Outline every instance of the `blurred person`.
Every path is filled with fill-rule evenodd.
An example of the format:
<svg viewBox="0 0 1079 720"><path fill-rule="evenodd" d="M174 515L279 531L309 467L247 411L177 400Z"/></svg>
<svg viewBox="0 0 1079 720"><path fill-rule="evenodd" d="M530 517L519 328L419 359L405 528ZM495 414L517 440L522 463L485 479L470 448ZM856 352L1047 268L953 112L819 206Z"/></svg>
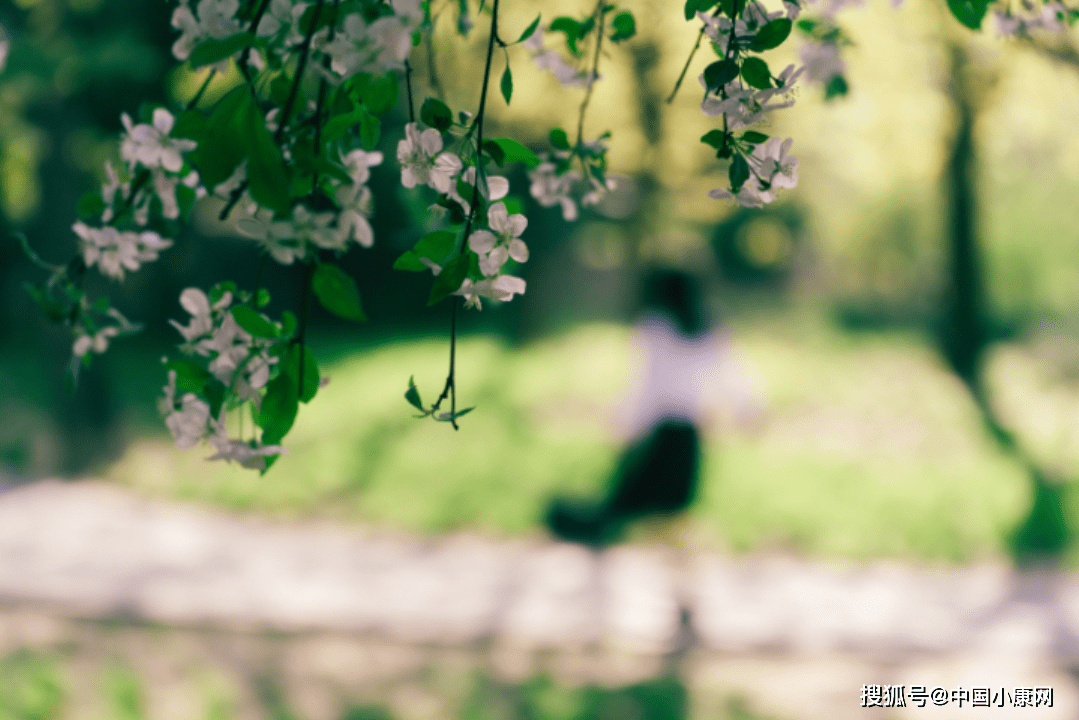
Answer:
<svg viewBox="0 0 1079 720"><path fill-rule="evenodd" d="M699 426L713 414L720 399L730 404L743 424L755 424L761 415L762 406L759 392L736 353L731 339L718 323L710 325L698 283L691 275L677 270L661 269L650 272L643 283L643 311L636 325L636 342L641 364L623 419L623 433L630 441L613 474L609 489L603 500L588 502L562 498L553 499L546 512L546 525L559 538L598 547L615 542L628 522L648 516L677 514L689 507L697 496L701 459Z"/></svg>

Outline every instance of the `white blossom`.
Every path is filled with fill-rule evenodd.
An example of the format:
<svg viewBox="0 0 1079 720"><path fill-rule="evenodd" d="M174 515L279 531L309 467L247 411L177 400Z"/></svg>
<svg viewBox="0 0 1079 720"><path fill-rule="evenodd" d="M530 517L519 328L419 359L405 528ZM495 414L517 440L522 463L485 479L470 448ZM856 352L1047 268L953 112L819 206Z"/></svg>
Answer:
<svg viewBox="0 0 1079 720"><path fill-rule="evenodd" d="M510 188L509 182L505 177L484 174L486 185L480 184L480 193L483 198L489 201L499 200L507 196ZM471 198L465 200L457 191L455 182L447 194L452 199L460 205L466 215L471 211ZM461 180L470 185L474 185L476 177L476 166L469 166L461 175ZM432 210L445 213L446 209L436 204L432 206Z"/></svg>
<svg viewBox="0 0 1079 720"><path fill-rule="evenodd" d="M402 69L412 46L412 32L418 28L419 20L409 16L403 17L398 15L381 17L368 24L359 12L347 15L331 42L322 37L312 44L330 59L330 80L335 81L346 79L360 73L381 74Z"/></svg>
<svg viewBox="0 0 1079 720"><path fill-rule="evenodd" d="M410 189L419 184L427 184L441 193L448 193L453 186L454 180L463 167L461 160L457 156L447 152L441 152L443 145L441 134L435 129L429 128L420 133L417 123L410 123L405 126L406 137L399 142L397 150L397 159L402 168L402 185Z"/></svg>
<svg viewBox="0 0 1079 720"><path fill-rule="evenodd" d="M129 115L125 113L121 116L126 132L121 143L121 156L132 172L139 163L149 169L161 168L173 173L178 173L184 164L182 154L195 149L198 144L193 140L168 137L174 124L174 117L165 108L156 108L153 114L153 124L142 124L134 125Z"/></svg>
<svg viewBox="0 0 1079 720"><path fill-rule="evenodd" d="M800 56L805 68L805 75L808 82L825 84L835 77L844 74L845 65L839 53L838 47L832 43L806 43L800 47Z"/></svg>
<svg viewBox="0 0 1079 720"><path fill-rule="evenodd" d="M798 178L797 174L798 160L787 153L794 142L791 137L783 141L773 136L765 143L758 146L750 157L750 161L754 164L761 182L766 183L772 188L793 188L797 186Z"/></svg>
<svg viewBox="0 0 1079 720"><path fill-rule="evenodd" d="M543 28L537 28L533 35L523 43L538 68L551 72L564 87L581 87L586 89L602 77L594 72L585 72L567 63L559 53L553 50L543 50Z"/></svg>
<svg viewBox="0 0 1079 720"><path fill-rule="evenodd" d="M488 213L488 224L491 230L476 230L469 239L469 248L478 254L481 272L487 277L498 275L506 261L511 257L518 262L526 262L530 254L526 245L519 237L527 227L527 218L521 214L509 214L503 203L499 202L490 206Z"/></svg>
<svg viewBox="0 0 1079 720"><path fill-rule="evenodd" d="M341 158L353 183L339 185L335 190L335 198L341 209L338 215L336 237L342 245L352 238L364 248L370 248L374 241L373 231L368 220L373 210L372 194L366 183L370 176L369 168L382 163L383 155L379 152L369 152L356 148Z"/></svg>
<svg viewBox="0 0 1079 720"><path fill-rule="evenodd" d="M568 222L576 220L578 213L576 204L569 196L573 183L582 178L580 172L573 170L567 171L561 175L556 175L556 165L552 162L542 162L529 172L529 177L531 181L530 194L542 207L551 207L557 204L561 205L564 220Z"/></svg>
<svg viewBox="0 0 1079 720"><path fill-rule="evenodd" d="M186 60L197 45L207 39L224 39L243 31L243 27L235 17L239 8L239 0L200 0L197 7L197 17L190 7L189 0L180 0L180 4L172 14L171 25L182 32L181 36L174 44L172 50L175 57L179 60ZM214 65L216 69L224 70L227 66L227 60Z"/></svg>
<svg viewBox="0 0 1079 720"><path fill-rule="evenodd" d="M336 237L342 244L352 239L365 248L373 247L374 239L373 230L367 218L371 215L373 202L371 190L365 185L341 185L335 191L335 196L342 209L338 215Z"/></svg>
<svg viewBox="0 0 1079 720"><path fill-rule="evenodd" d="M132 231L122 232L110 226L99 228L91 228L81 221L74 224L72 228L81 240L81 250L85 264L89 267L96 265L103 274L121 281L124 275L124 270L137 271L142 263L156 260L158 251L171 247L171 240L163 239L157 233L149 231L138 233Z"/></svg>
<svg viewBox="0 0 1079 720"><path fill-rule="evenodd" d="M240 327L229 308L234 299L230 292L225 292L217 302L211 305L208 297L199 288L187 288L180 295L180 304L192 316L188 325L184 326L171 319L170 322L186 340L183 351L210 358L208 369L213 376L227 387L242 401L251 400L258 405L261 399L258 392L269 380L270 366L278 360L268 355L268 340L254 337Z"/></svg>
<svg viewBox="0 0 1079 720"><path fill-rule="evenodd" d="M1062 32L1067 29L1068 8L1060 2L1035 3L1028 0L1020 0L1018 8L1013 6L1004 11L996 11L997 30L999 35L1008 37L1023 36L1034 30L1056 33Z"/></svg>
<svg viewBox="0 0 1079 720"><path fill-rule="evenodd" d="M245 441L229 437L225 425L224 412L220 418L209 421L214 433L209 435L209 440L217 452L207 459L211 461L218 460L235 461L245 468L259 470L265 470L268 456L289 453L286 449L277 445L262 445L254 441Z"/></svg>
<svg viewBox="0 0 1079 720"><path fill-rule="evenodd" d="M192 316L188 326L182 326L174 320L169 321L181 334L189 345L212 332L214 324L213 313L226 309L232 303L232 296L231 292L225 292L219 300L211 306L209 299L200 288L187 288L180 293L179 304ZM205 355L206 351L199 353Z"/></svg>
<svg viewBox="0 0 1079 720"><path fill-rule="evenodd" d="M465 297L465 307L474 307L478 309L482 307L480 298L485 297L501 301L507 301L517 294L525 293L526 282L518 277L506 275L499 275L494 277L488 277L478 282L473 282L470 278L465 279L461 287L452 294Z"/></svg>
<svg viewBox="0 0 1079 720"><path fill-rule="evenodd" d="M709 197L716 199L734 199L739 205L749 208L758 208L771 201L766 195L762 195L761 191L751 182L745 182L737 193L732 194L730 191L724 188L715 188L708 193Z"/></svg>
<svg viewBox="0 0 1079 720"><path fill-rule="evenodd" d="M7 32L4 27L0 24L0 73L4 70L10 50L10 41Z"/></svg>
<svg viewBox="0 0 1079 720"><path fill-rule="evenodd" d="M270 211L261 208L254 217L241 219L237 223L237 229L243 234L260 241L274 259L284 265L290 265L297 259L306 257L308 242L325 249L343 249L347 238L339 237L334 229L330 225L336 217L334 213L326 212L312 213L302 205L296 205L293 209L291 220L274 220Z"/></svg>
<svg viewBox="0 0 1079 720"><path fill-rule="evenodd" d="M784 17L786 13L779 11L768 13L766 7L756 0L747 2L741 14L734 23L736 37L753 36L758 29L772 20ZM730 19L722 14L717 16L698 11L697 18L704 23L705 33L718 48L723 55L727 54L732 24ZM789 17L790 8L786 10Z"/></svg>
<svg viewBox="0 0 1079 720"><path fill-rule="evenodd" d="M207 436L207 425L210 419L210 406L193 393L186 393L180 400L178 409L175 396L177 374L175 370L170 370L168 374L168 383L164 389L165 396L161 404L161 409L165 417L165 423L173 437L177 448L182 449L189 449L194 447Z"/></svg>
<svg viewBox="0 0 1079 720"><path fill-rule="evenodd" d="M110 340L121 333L121 328L117 326L106 326L92 335L83 333L78 335L73 344L73 356L80 357L91 351L98 354L104 353L107 349Z"/></svg>
<svg viewBox="0 0 1079 720"><path fill-rule="evenodd" d="M240 188L247 180L247 158L244 158L242 162L237 166L228 178L215 186L212 190L213 195L222 199L230 199L233 192Z"/></svg>

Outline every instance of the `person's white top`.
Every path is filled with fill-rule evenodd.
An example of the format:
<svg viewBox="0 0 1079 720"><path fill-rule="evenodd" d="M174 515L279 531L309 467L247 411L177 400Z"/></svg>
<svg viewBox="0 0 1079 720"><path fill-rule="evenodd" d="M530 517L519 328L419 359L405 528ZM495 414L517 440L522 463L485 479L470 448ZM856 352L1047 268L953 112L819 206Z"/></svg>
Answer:
<svg viewBox="0 0 1079 720"><path fill-rule="evenodd" d="M719 404L729 404L741 420L748 420L760 413L761 395L747 368L727 335L715 329L695 338L681 333L672 320L660 313L648 312L642 316L636 327L636 340L641 364L624 418L623 429L628 437L640 437L665 420L682 420L699 426L704 412Z"/></svg>

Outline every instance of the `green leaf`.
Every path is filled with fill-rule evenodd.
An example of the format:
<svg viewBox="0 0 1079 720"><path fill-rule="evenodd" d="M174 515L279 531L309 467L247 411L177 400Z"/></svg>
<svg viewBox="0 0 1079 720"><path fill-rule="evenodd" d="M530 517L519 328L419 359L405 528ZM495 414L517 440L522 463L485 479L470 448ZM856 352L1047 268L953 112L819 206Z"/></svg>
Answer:
<svg viewBox="0 0 1079 720"><path fill-rule="evenodd" d="M363 75L359 77L359 96L362 100L362 104L372 113L379 116L384 115L396 106L399 95L399 84L396 74L392 71L383 75L375 76Z"/></svg>
<svg viewBox="0 0 1079 720"><path fill-rule="evenodd" d="M504 157L504 162L519 162L523 163L531 170L541 163L539 157L525 146L518 142L509 138L497 138L492 141L497 144L502 150Z"/></svg>
<svg viewBox="0 0 1079 720"><path fill-rule="evenodd" d="M725 135L723 131L717 129L713 129L700 138L701 142L708 144L714 148L718 149L723 146Z"/></svg>
<svg viewBox="0 0 1079 720"><path fill-rule="evenodd" d="M804 34L812 35L815 29L819 25L818 21L808 18L803 18L798 21L797 26Z"/></svg>
<svg viewBox="0 0 1079 720"><path fill-rule="evenodd" d="M270 82L270 98L273 103L279 107L283 107L287 103L287 99L290 93L292 82L286 73L282 72Z"/></svg>
<svg viewBox="0 0 1079 720"><path fill-rule="evenodd" d="M566 131L558 127L551 129L549 137L551 144L558 149L566 150L570 149L570 143Z"/></svg>
<svg viewBox="0 0 1079 720"><path fill-rule="evenodd" d="M483 141L483 149L500 168L503 166L505 159L505 153L498 143L489 139Z"/></svg>
<svg viewBox="0 0 1079 720"><path fill-rule="evenodd" d="M343 166L320 155L315 155L309 146L297 144L293 149L293 165L309 174L316 173L332 177L346 184L352 184L352 178Z"/></svg>
<svg viewBox="0 0 1079 720"><path fill-rule="evenodd" d="M188 110L179 115L170 134L173 137L191 139L200 141L207 128L208 124L208 117L201 112L194 110Z"/></svg>
<svg viewBox="0 0 1079 720"><path fill-rule="evenodd" d="M565 33L567 46L573 55L579 55L577 44L578 37L582 36L580 23L574 19L566 16L562 16L557 18L550 23L548 30L554 32L561 32Z"/></svg>
<svg viewBox="0 0 1079 720"><path fill-rule="evenodd" d="M249 32L241 32L222 39L208 39L199 44L191 53L189 60L192 68L197 68L223 60L253 44L256 38Z"/></svg>
<svg viewBox="0 0 1079 720"><path fill-rule="evenodd" d="M330 117L322 128L322 139L324 143L330 143L344 136L348 131L351 128L359 122L362 115L361 108L357 109Z"/></svg>
<svg viewBox="0 0 1079 720"><path fill-rule="evenodd" d="M328 26L335 20L334 13L329 11L329 8L312 5L307 8L300 18L299 25L299 30L302 35L316 32L320 29ZM316 11L318 11L318 19L313 28L312 25Z"/></svg>
<svg viewBox="0 0 1079 720"><path fill-rule="evenodd" d="M427 98L424 103L421 109L421 119L425 124L442 132L448 130L452 125L452 113L447 105L441 101L435 98Z"/></svg>
<svg viewBox="0 0 1079 720"><path fill-rule="evenodd" d="M436 421L445 422L451 422L469 413L476 408L473 406L458 411L454 413L444 412L446 413L440 413L435 417Z"/></svg>
<svg viewBox="0 0 1079 720"><path fill-rule="evenodd" d="M766 62L760 58L751 56L744 59L741 70L741 74L744 80L752 87L759 89L768 89L772 87L771 74Z"/></svg>
<svg viewBox="0 0 1079 720"><path fill-rule="evenodd" d="M380 137L381 126L380 121L376 116L368 111L365 107L360 107L360 139L362 148L367 151L372 151L377 147Z"/></svg>
<svg viewBox="0 0 1079 720"><path fill-rule="evenodd" d="M316 268L312 282L313 291L325 309L343 318L355 321L366 321L366 317L362 311L359 292L354 280L335 265L327 263L320 265Z"/></svg>
<svg viewBox="0 0 1079 720"><path fill-rule="evenodd" d="M836 75L827 82L825 89L825 99L830 100L836 97L844 96L848 93L849 89L848 85L845 79L842 75Z"/></svg>
<svg viewBox="0 0 1079 720"><path fill-rule="evenodd" d="M440 266L444 265L456 246L456 233L442 230L429 233L419 240L413 248L400 256L394 264L393 269L412 271L425 271L431 269L419 260L425 258Z"/></svg>
<svg viewBox="0 0 1079 720"><path fill-rule="evenodd" d="M266 393L262 399L258 417L258 424L263 430L261 440L262 444L278 444L292 427L298 411L298 401L297 384L294 378L286 373L282 373L266 384Z"/></svg>
<svg viewBox="0 0 1079 720"><path fill-rule="evenodd" d="M710 92L715 90L725 85L736 78L739 73L739 68L737 63L731 59L713 62L704 69L704 76L707 87Z"/></svg>
<svg viewBox="0 0 1079 720"><path fill-rule="evenodd" d="M778 18L767 23L759 30L750 44L750 49L756 52L761 52L775 48L782 44L790 34L792 27L792 21L787 18Z"/></svg>
<svg viewBox="0 0 1079 720"><path fill-rule="evenodd" d="M269 291L264 288L259 288L256 294L256 306L260 308L264 307L269 304L271 299Z"/></svg>
<svg viewBox="0 0 1079 720"><path fill-rule="evenodd" d="M236 305L231 308L232 316L239 326L254 337L267 338L274 338L278 336L276 327L248 305Z"/></svg>
<svg viewBox="0 0 1079 720"><path fill-rule="evenodd" d="M177 391L201 393L206 383L214 377L205 369L191 362L176 360L166 364L167 370L177 371L176 385Z"/></svg>
<svg viewBox="0 0 1079 720"><path fill-rule="evenodd" d="M181 215L186 221L188 218L197 198L195 189L181 183L176 186L176 192L177 202Z"/></svg>
<svg viewBox="0 0 1079 720"><path fill-rule="evenodd" d="M513 90L513 83L511 69L509 63L507 62L504 72L501 77L500 86L501 93L507 105L509 106Z"/></svg>
<svg viewBox="0 0 1079 720"><path fill-rule="evenodd" d="M689 21L693 19L697 11L697 0L686 0L684 7L684 14L685 20Z"/></svg>
<svg viewBox="0 0 1079 720"><path fill-rule="evenodd" d="M636 34L636 26L634 17L629 11L623 11L615 16L612 20L612 25L615 31L610 37L610 40L617 43L623 40L627 40Z"/></svg>
<svg viewBox="0 0 1079 720"><path fill-rule="evenodd" d="M430 269L421 262L418 255L410 249L397 258L392 267L393 269L398 270L414 272L422 272Z"/></svg>
<svg viewBox="0 0 1079 720"><path fill-rule="evenodd" d="M198 169L201 181L208 187L213 187L227 179L246 155L246 141L247 133L242 126L243 113L245 106L250 100L250 92L246 85L240 85L225 95L216 105L210 115L204 135L195 151L189 156Z"/></svg>
<svg viewBox="0 0 1079 720"><path fill-rule="evenodd" d="M79 200L77 204L76 211L80 219L86 220L97 219L100 217L106 206L100 192L95 191L84 194Z"/></svg>
<svg viewBox="0 0 1079 720"><path fill-rule="evenodd" d="M320 375L317 362L310 348L305 345L301 347L300 343L292 343L281 360L281 372L288 377L291 384L299 390L300 386L299 380L301 349L303 357L303 377L302 390L298 396L299 401L306 403L315 397L319 388Z"/></svg>
<svg viewBox="0 0 1079 720"><path fill-rule="evenodd" d="M948 0L947 4L952 14L960 23L973 30L979 30L983 19L986 13L988 5L988 0Z"/></svg>
<svg viewBox="0 0 1079 720"><path fill-rule="evenodd" d="M410 379L408 389L405 394L405 399L413 406L422 412L425 412L418 389L414 382L414 375Z"/></svg>
<svg viewBox="0 0 1079 720"><path fill-rule="evenodd" d="M210 378L205 384L202 390L202 394L210 406L211 416L217 418L220 414L221 408L224 403L225 397L227 393L227 389L224 384L215 378Z"/></svg>
<svg viewBox="0 0 1079 720"><path fill-rule="evenodd" d="M289 180L280 150L266 126L265 121L258 107L248 95L245 106L248 154L248 175L249 189L253 198L260 204L270 208L279 216L287 216L291 211L291 195L289 189Z"/></svg>
<svg viewBox="0 0 1079 720"><path fill-rule="evenodd" d="M291 337L296 331L298 323L296 316L290 311L286 310L282 312L282 337Z"/></svg>
<svg viewBox="0 0 1079 720"><path fill-rule="evenodd" d="M770 138L768 135L752 130L744 133L741 138L745 142L753 144L758 144L766 141Z"/></svg>
<svg viewBox="0 0 1079 720"><path fill-rule="evenodd" d="M750 170L747 162L743 156L739 154L734 156L729 169L729 176L732 192L737 193L748 179L750 175Z"/></svg>
<svg viewBox="0 0 1079 720"><path fill-rule="evenodd" d="M433 305L452 294L460 288L468 273L470 253L465 253L456 257L446 265L435 279L428 302L428 306Z"/></svg>
<svg viewBox="0 0 1079 720"><path fill-rule="evenodd" d="M517 41L517 43L521 43L531 37L535 32L540 22L541 15L538 15L527 28L523 32Z"/></svg>
<svg viewBox="0 0 1079 720"><path fill-rule="evenodd" d="M429 233L419 240L413 249L419 257L425 257L442 266L456 246L457 237L455 232L441 230Z"/></svg>

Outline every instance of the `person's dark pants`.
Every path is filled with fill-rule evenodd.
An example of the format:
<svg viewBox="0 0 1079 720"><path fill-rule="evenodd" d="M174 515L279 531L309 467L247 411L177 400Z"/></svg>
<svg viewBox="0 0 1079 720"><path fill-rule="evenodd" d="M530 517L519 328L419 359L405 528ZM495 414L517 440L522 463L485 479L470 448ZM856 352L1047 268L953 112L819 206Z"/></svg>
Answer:
<svg viewBox="0 0 1079 720"><path fill-rule="evenodd" d="M677 513L688 507L696 497L700 463L699 435L695 427L687 421L671 419L661 422L649 434L629 448L620 461L607 496L600 504L584 504L561 500L554 501L548 509L547 524L556 535L565 539L592 545L602 545L614 540L626 522L645 516Z"/></svg>

